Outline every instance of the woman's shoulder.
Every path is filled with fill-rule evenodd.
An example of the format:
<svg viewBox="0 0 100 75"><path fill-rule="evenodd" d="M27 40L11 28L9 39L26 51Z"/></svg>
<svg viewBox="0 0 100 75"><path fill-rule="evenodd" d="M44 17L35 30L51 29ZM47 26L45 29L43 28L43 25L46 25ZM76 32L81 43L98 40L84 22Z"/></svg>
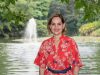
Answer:
<svg viewBox="0 0 100 75"><path fill-rule="evenodd" d="M64 36L64 40L66 40L70 42L75 42L75 41L72 37L65 35Z"/></svg>
<svg viewBox="0 0 100 75"><path fill-rule="evenodd" d="M51 42L52 41L52 37L50 37L46 38L45 40L43 40L42 44L46 44Z"/></svg>

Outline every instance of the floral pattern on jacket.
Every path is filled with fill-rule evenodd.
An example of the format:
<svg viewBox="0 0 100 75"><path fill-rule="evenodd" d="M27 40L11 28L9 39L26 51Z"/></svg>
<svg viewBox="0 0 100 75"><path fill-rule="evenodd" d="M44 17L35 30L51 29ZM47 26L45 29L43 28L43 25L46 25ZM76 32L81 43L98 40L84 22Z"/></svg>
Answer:
<svg viewBox="0 0 100 75"><path fill-rule="evenodd" d="M73 75L73 74L72 72L76 64L77 65L80 67L82 66L82 61L81 61L77 45L75 41L71 38L67 36L63 35L60 37L60 41L57 48L56 47L54 43L55 39L54 41L54 37L52 37L44 41L43 41L41 45L37 56L34 62L35 64L42 68L45 68L45 75L54 75L52 74L54 73L52 73L46 69L48 66L49 67L56 70L62 70L69 67L70 65L72 66L72 70L69 71L65 74L54 74L55 75Z"/></svg>

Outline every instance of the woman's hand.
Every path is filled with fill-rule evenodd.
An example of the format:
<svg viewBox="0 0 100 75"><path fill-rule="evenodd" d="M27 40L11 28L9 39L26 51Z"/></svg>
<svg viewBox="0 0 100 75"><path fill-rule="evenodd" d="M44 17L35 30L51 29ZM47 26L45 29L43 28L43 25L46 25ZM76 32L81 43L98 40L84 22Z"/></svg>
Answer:
<svg viewBox="0 0 100 75"><path fill-rule="evenodd" d="M75 66L74 71L73 70L74 75L78 75L80 67L79 69L79 66Z"/></svg>
<svg viewBox="0 0 100 75"><path fill-rule="evenodd" d="M44 73L45 69L41 68L39 68L39 75L44 75Z"/></svg>

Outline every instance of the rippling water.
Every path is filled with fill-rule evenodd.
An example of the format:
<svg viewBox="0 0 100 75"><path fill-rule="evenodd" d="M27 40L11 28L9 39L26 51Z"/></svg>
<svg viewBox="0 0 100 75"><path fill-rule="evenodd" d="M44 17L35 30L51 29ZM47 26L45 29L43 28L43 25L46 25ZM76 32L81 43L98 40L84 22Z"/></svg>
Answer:
<svg viewBox="0 0 100 75"><path fill-rule="evenodd" d="M29 43L0 43L0 75L26 75L24 74L29 75L34 75L34 74L38 75L37 69L38 70L33 63L34 59L36 56L39 46L39 44Z"/></svg>
<svg viewBox="0 0 100 75"><path fill-rule="evenodd" d="M34 58L35 58L38 51L38 49L41 43L20 43L14 42L16 43L0 43L0 75L32 75L36 74L34 75L39 75L38 72L38 67L33 64ZM84 67L81 69L80 74L81 75L100 75L100 62L99 64L100 60L100 43L78 43L79 49L83 63L84 63Z"/></svg>

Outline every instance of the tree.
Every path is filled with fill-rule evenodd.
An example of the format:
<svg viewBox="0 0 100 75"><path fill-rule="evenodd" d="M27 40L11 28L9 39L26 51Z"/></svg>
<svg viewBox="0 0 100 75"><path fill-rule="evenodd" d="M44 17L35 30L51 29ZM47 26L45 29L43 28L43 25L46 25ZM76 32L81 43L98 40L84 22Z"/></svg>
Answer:
<svg viewBox="0 0 100 75"><path fill-rule="evenodd" d="M84 14L84 17L83 17L85 20L92 19L90 18L94 19L98 19L99 18L100 20L99 16L100 18L100 0L61 0L62 2L66 2L68 5L70 2L74 2L74 5L73 5L76 11L78 10Z"/></svg>
<svg viewBox="0 0 100 75"><path fill-rule="evenodd" d="M0 2L0 6L2 6L0 9L0 35L5 36L16 36L14 35L18 36L23 34L20 32L24 32L21 30L24 30L24 28L26 24L26 23L29 19L33 17L37 20L45 20L43 21L47 20L47 16L50 2L52 1L48 0L40 0L42 1L38 0L6 0L8 1L4 0L1 0ZM41 30L38 31L42 33L44 31L42 31L43 29L42 28L46 28L46 26L47 25L44 25L45 27L43 27L43 26L43 24L38 26L41 27L42 25L42 27ZM7 2L7 6L6 4Z"/></svg>

